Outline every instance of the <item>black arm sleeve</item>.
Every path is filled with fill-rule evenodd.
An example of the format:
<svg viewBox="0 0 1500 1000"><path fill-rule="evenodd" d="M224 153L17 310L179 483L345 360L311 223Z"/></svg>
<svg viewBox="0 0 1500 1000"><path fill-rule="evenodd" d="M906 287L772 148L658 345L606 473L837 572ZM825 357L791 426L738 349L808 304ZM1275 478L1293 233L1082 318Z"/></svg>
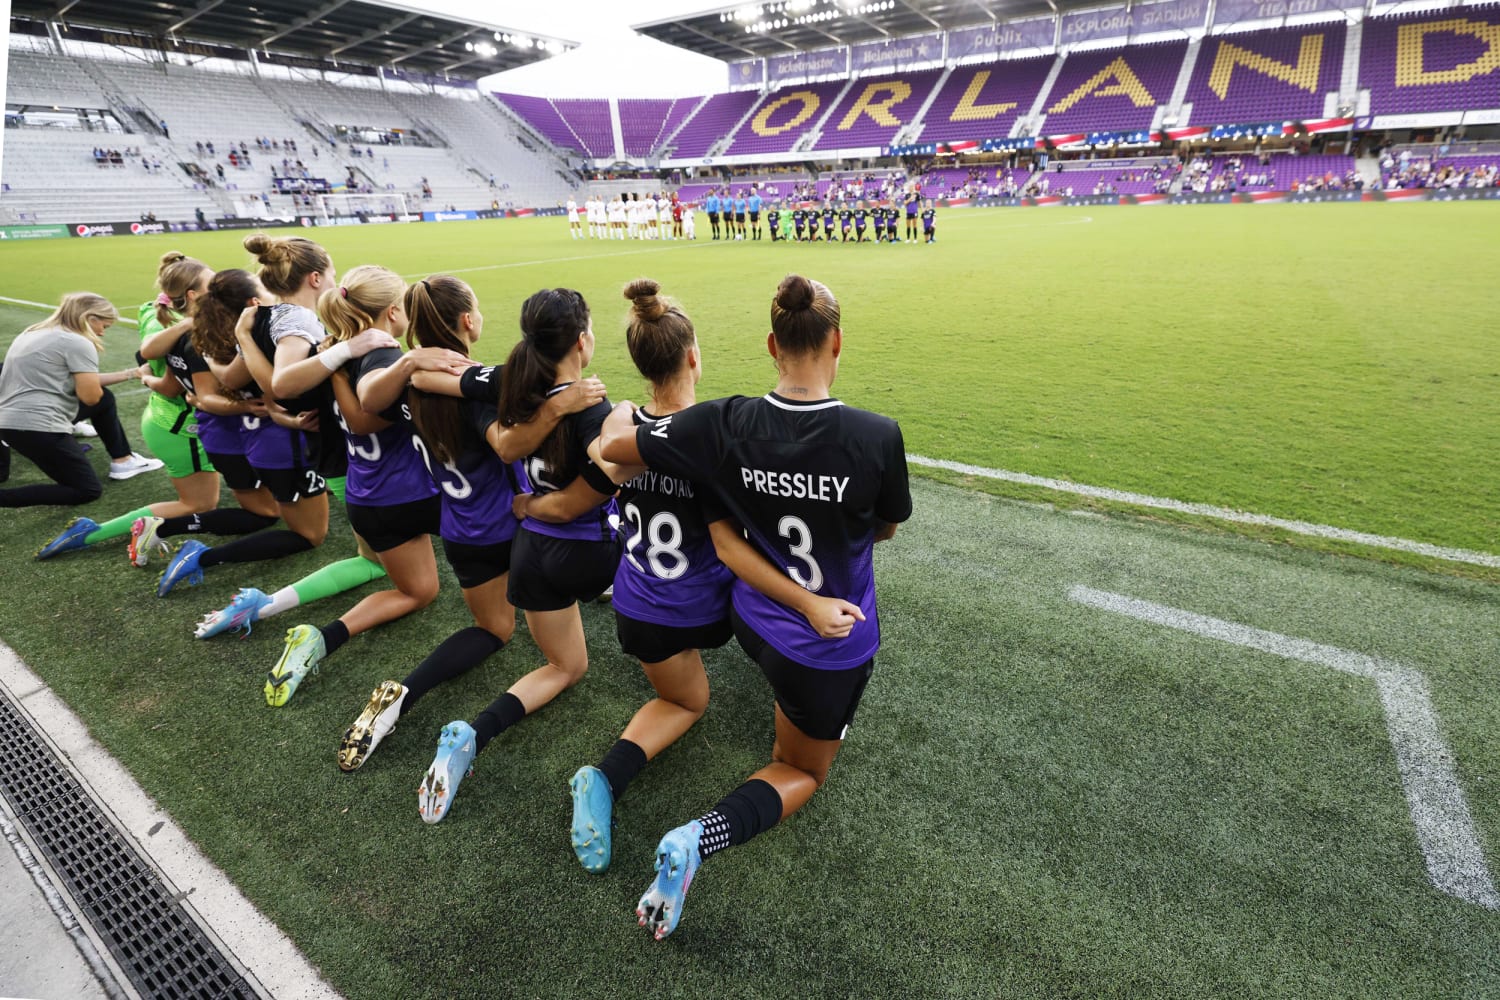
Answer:
<svg viewBox="0 0 1500 1000"><path fill-rule="evenodd" d="M715 400L701 403L636 428L637 447L645 463L654 470L696 481L710 481L727 450L725 423L726 405L730 400Z"/></svg>
<svg viewBox="0 0 1500 1000"><path fill-rule="evenodd" d="M498 403L500 376L503 366L498 365L469 367L460 377L460 391L465 398L494 404Z"/></svg>
<svg viewBox="0 0 1500 1000"><path fill-rule="evenodd" d="M904 447L904 439L898 424L892 422L891 431L885 443L881 486L874 507L876 516L886 523L899 523L908 519L912 512L912 502L909 487L908 471Z"/></svg>

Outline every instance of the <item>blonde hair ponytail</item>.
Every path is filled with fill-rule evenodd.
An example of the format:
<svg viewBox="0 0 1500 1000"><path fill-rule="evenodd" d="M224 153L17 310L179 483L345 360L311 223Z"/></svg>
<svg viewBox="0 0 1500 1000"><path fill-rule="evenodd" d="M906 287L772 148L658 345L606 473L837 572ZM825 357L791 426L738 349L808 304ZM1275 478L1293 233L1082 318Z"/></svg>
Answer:
<svg viewBox="0 0 1500 1000"><path fill-rule="evenodd" d="M26 328L25 332L51 328L60 328L85 337L100 351L103 347L103 337L93 332L88 320L97 319L111 324L119 320L118 310L107 299L95 293L87 292L74 292L64 295L57 309L45 319Z"/></svg>

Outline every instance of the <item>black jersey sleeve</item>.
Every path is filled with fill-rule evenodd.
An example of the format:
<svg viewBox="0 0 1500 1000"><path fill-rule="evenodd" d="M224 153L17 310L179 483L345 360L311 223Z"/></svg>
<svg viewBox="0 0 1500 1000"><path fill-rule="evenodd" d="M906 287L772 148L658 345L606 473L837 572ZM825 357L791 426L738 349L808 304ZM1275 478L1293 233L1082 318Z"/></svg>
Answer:
<svg viewBox="0 0 1500 1000"><path fill-rule="evenodd" d="M354 358L346 363L343 370L352 387L357 389L361 380L368 375L385 369L399 362L402 356L401 350L396 347L387 347L373 350L358 358Z"/></svg>
<svg viewBox="0 0 1500 1000"><path fill-rule="evenodd" d="M605 399L580 412L569 415L568 419L572 424L573 431L580 450L586 452L588 448L600 435L603 423L611 411L611 404Z"/></svg>
<svg viewBox="0 0 1500 1000"><path fill-rule="evenodd" d="M730 510L723 504L716 491L707 489L697 491L695 497L705 525L709 525L733 516Z"/></svg>
<svg viewBox="0 0 1500 1000"><path fill-rule="evenodd" d="M908 470L904 447L904 439L898 424L893 423L891 432L886 439L881 483L874 507L875 516L887 523L899 523L907 520L912 514L912 501L909 486Z"/></svg>
<svg viewBox="0 0 1500 1000"><path fill-rule="evenodd" d="M465 398L484 402L497 403L498 399L501 371L503 366L499 365L469 367L460 377L460 391Z"/></svg>
<svg viewBox="0 0 1500 1000"><path fill-rule="evenodd" d="M725 455L725 417L727 400L716 400L697 404L636 429L637 446L646 465L655 470L697 481L710 479Z"/></svg>
<svg viewBox="0 0 1500 1000"><path fill-rule="evenodd" d="M481 441L485 441L488 428L498 421L498 410L496 404L492 402L469 399L463 402L463 413L464 417Z"/></svg>

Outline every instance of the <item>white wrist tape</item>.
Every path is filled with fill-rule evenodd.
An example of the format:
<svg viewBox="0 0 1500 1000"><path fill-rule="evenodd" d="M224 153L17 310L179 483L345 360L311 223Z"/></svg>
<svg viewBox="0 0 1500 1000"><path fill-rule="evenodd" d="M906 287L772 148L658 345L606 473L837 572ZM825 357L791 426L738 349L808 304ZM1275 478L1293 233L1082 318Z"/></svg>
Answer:
<svg viewBox="0 0 1500 1000"><path fill-rule="evenodd" d="M341 342L321 352L317 356L321 364L330 371L334 371L340 368L351 359L352 351L348 342Z"/></svg>

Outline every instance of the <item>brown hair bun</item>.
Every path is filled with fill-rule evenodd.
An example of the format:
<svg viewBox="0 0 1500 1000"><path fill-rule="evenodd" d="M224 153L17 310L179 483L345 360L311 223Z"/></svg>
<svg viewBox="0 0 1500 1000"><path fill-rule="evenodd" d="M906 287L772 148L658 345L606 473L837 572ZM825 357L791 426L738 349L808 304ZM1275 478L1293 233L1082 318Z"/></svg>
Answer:
<svg viewBox="0 0 1500 1000"><path fill-rule="evenodd" d="M815 300L815 290L811 281L803 276L793 274L784 278L777 291L775 302L779 309L789 313L800 312L810 308Z"/></svg>
<svg viewBox="0 0 1500 1000"><path fill-rule="evenodd" d="M624 297L632 301L634 313L643 320L653 322L665 315L669 305L659 297L660 287L659 283L649 278L641 278L630 282L623 290Z"/></svg>

